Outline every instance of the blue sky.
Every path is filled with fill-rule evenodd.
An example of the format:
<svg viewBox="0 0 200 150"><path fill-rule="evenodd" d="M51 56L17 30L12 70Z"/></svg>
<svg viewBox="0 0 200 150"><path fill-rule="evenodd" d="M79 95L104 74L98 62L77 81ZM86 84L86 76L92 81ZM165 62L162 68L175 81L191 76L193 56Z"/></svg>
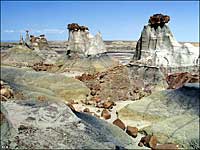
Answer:
<svg viewBox="0 0 200 150"><path fill-rule="evenodd" d="M68 23L76 22L77 23L88 26L92 34L94 34L99 31L101 32L104 40L138 40L144 25L148 23L149 16L150 16L156 13L161 13L169 15L171 18L169 25L173 34L178 41L199 41L199 2L195 1L165 1L155 2L151 1L149 2L145 1L141 2L133 1L125 2L121 1L117 2L112 1L108 2L98 1L100 2L85 2L87 1L77 2L73 1L69 2L60 1L60 2L41 1L35 2L26 1L18 2L17 1L9 2L1 2L1 41L10 40L19 40L20 33L26 34L23 32L28 29L30 33L35 35L46 34L48 40L67 40L68 35L66 27Z"/></svg>

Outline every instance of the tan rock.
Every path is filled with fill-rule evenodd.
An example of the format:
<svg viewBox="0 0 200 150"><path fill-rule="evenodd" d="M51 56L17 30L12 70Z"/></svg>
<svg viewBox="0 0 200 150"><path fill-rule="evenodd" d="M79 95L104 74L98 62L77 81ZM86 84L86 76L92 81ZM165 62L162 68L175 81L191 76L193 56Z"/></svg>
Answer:
<svg viewBox="0 0 200 150"><path fill-rule="evenodd" d="M117 126L123 130L125 130L125 128L126 128L124 123L119 119L115 119L117 120L113 121L113 124Z"/></svg>
<svg viewBox="0 0 200 150"><path fill-rule="evenodd" d="M149 141L149 140L147 136L144 137L143 136L138 144L139 145L147 146L147 144Z"/></svg>
<svg viewBox="0 0 200 150"><path fill-rule="evenodd" d="M157 137L153 135L154 136L151 136L149 143L149 147L151 148L155 148L157 145Z"/></svg>
<svg viewBox="0 0 200 150"><path fill-rule="evenodd" d="M127 126L127 128L126 133L131 136L135 138L137 137L138 132L138 128L136 127Z"/></svg>
<svg viewBox="0 0 200 150"><path fill-rule="evenodd" d="M97 103L101 102L101 99L97 97L95 99L96 104Z"/></svg>
<svg viewBox="0 0 200 150"><path fill-rule="evenodd" d="M90 112L89 108L86 108L82 111L85 112Z"/></svg>
<svg viewBox="0 0 200 150"><path fill-rule="evenodd" d="M7 88L4 88L0 90L0 93L1 95L7 97L5 98L9 98L13 97L13 91L11 89Z"/></svg>
<svg viewBox="0 0 200 150"><path fill-rule="evenodd" d="M145 146L149 147L153 149L155 149L157 145L157 137L153 135L148 135L146 136L141 138L141 139L138 145L140 144L141 146L141 143Z"/></svg>
<svg viewBox="0 0 200 150"><path fill-rule="evenodd" d="M107 109L111 108L114 104L114 102L110 101L105 102L103 104L103 108Z"/></svg>
<svg viewBox="0 0 200 150"><path fill-rule="evenodd" d="M44 96L39 96L38 95L37 100L42 101L46 101L48 99Z"/></svg>
<svg viewBox="0 0 200 150"><path fill-rule="evenodd" d="M107 120L108 119L112 118L111 117L111 115L108 110L104 109L101 114L101 118L102 117Z"/></svg>

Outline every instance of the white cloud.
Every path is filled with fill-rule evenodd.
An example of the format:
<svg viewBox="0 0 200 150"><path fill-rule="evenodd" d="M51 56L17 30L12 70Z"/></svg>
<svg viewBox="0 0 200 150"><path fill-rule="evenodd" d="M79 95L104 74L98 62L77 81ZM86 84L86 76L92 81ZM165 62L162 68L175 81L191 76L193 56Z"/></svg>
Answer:
<svg viewBox="0 0 200 150"><path fill-rule="evenodd" d="M44 29L44 33L53 34L63 34L65 31L66 30L60 29Z"/></svg>
<svg viewBox="0 0 200 150"><path fill-rule="evenodd" d="M4 30L5 33L14 33L16 31L12 30Z"/></svg>
<svg viewBox="0 0 200 150"><path fill-rule="evenodd" d="M29 30L30 34L62 34L66 32L66 30L60 29L38 29L40 30L36 29L31 29ZM25 33L26 29L21 29L19 30L4 30L5 33L23 33L21 34Z"/></svg>

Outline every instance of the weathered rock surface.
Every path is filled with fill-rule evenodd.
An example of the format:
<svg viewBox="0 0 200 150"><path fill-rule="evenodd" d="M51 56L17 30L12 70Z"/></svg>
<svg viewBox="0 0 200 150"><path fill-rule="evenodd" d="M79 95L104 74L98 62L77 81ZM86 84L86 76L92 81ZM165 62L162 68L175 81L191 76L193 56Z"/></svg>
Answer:
<svg viewBox="0 0 200 150"><path fill-rule="evenodd" d="M71 57L70 57L65 54L59 54L56 52L52 50L32 50L22 45L18 45L2 53L1 54L1 61L3 65L7 65L11 66L22 67L26 66L27 67L33 67L34 70L39 71L59 72L60 73L64 72L75 71L83 73L85 72L88 73L95 73L100 71L104 71L109 68L118 65L119 63L108 56L106 54L98 56L98 55L89 58L79 57L79 55Z"/></svg>
<svg viewBox="0 0 200 150"><path fill-rule="evenodd" d="M194 46L190 44L186 44L182 45L181 44L177 42L169 28L166 24L169 20L169 16L165 16L161 14L156 14L150 18L149 24L145 26L141 34L141 36L137 44L136 48L136 52L134 56L134 60L139 60L139 62L151 65L161 66L162 65L166 67L171 66L169 67L184 66L191 66L198 65L199 63L199 48Z"/></svg>
<svg viewBox="0 0 200 150"><path fill-rule="evenodd" d="M145 90L148 94L148 90L150 92L162 90L166 88L167 86L166 80L164 75L160 68L158 67L153 67L145 65L135 64L131 64L131 63L127 65L129 72L129 76L132 82L132 85L135 81L136 82L135 84L144 88L144 92Z"/></svg>
<svg viewBox="0 0 200 150"><path fill-rule="evenodd" d="M1 63L6 65L19 66L26 66L30 65L30 66L36 63L38 63L42 61L44 61L45 60L36 53L38 52L33 51L25 46L21 45L17 45L17 46L11 48L6 51L5 53L1 54Z"/></svg>
<svg viewBox="0 0 200 150"><path fill-rule="evenodd" d="M48 64L55 64L59 59L60 57L61 56L54 51L42 50L34 50L30 49L27 47L23 45L18 45L9 49L3 53L1 53L1 63L5 65L15 66L19 67L26 66L33 66L34 64L38 64L42 62Z"/></svg>
<svg viewBox="0 0 200 150"><path fill-rule="evenodd" d="M59 72L66 72L75 71L83 73L92 74L99 72L105 71L108 69L118 65L119 64L118 61L113 60L113 59L106 55L102 55L98 56L97 55L93 57L87 58L81 57L83 58L77 57L70 57L70 58L65 55L62 55L59 59L55 64L57 66L62 66L56 71Z"/></svg>
<svg viewBox="0 0 200 150"><path fill-rule="evenodd" d="M33 149L65 149L66 147L72 149L94 149L98 148L103 149L111 149L138 148L137 144L128 137L121 129L89 115L81 113L75 112L74 113L64 104L60 102L53 102L47 101L43 102L39 102L27 100L22 101L3 102L1 105L1 110L5 117L6 121L1 124L1 146L7 148L16 149L14 148L22 149L26 148Z"/></svg>
<svg viewBox="0 0 200 150"><path fill-rule="evenodd" d="M73 99L79 100L85 100L87 95L89 95L90 91L82 82L73 78L64 76L63 75L53 74L45 72L36 72L28 68L26 69L22 69L11 67L3 67L2 65L1 70L1 79L9 83L15 92L22 92L27 99L38 99L39 96L43 96L47 99L53 100L58 99L66 101L69 101Z"/></svg>
<svg viewBox="0 0 200 150"><path fill-rule="evenodd" d="M126 106L118 112L120 119L125 122L132 121L132 125L138 126L139 129L145 131L151 135L152 133L157 136L158 142L163 144L172 142L170 143L179 144L181 148L192 149L194 148L199 149L199 100L200 94L199 84L197 83L189 84L189 83L178 89L174 90L168 90L160 92L155 93L151 95L133 103ZM137 125L143 122L142 127Z"/></svg>
<svg viewBox="0 0 200 150"><path fill-rule="evenodd" d="M107 51L106 54L112 58L116 59L117 60L122 64L128 64L132 59L135 52L137 41L121 41L117 40L119 41L104 41L105 46ZM53 50L60 54L63 54L67 52L67 48L69 43L68 41L48 41L48 46ZM6 50L13 47L17 45L19 43L5 42L1 42L1 50ZM189 42L191 44L196 47L199 47L199 43L197 42ZM180 42L181 45L185 44L188 45L187 42ZM187 69L186 71L188 71Z"/></svg>

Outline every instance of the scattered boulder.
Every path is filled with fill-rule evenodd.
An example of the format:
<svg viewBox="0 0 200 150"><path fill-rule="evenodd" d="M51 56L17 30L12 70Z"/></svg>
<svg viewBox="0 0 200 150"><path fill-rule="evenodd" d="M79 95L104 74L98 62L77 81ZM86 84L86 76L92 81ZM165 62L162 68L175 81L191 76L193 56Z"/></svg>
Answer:
<svg viewBox="0 0 200 150"><path fill-rule="evenodd" d="M97 107L110 108L114 106L114 102L121 100L137 100L149 95L154 91L162 90L167 87L167 82L166 84L165 78L159 69L159 68L154 67L156 68L134 65L130 65L129 63L129 66L123 66L119 65L108 69L106 71L100 72L93 74L84 74L80 76L75 77L85 83L87 87L91 90L91 100L95 102Z"/></svg>
<svg viewBox="0 0 200 150"><path fill-rule="evenodd" d="M118 118L117 119L113 121L113 124L117 126L123 130L125 130L125 128L126 128L124 123Z"/></svg>
<svg viewBox="0 0 200 150"><path fill-rule="evenodd" d="M135 138L137 137L138 132L138 128L136 127L127 126L126 133L131 136Z"/></svg>
<svg viewBox="0 0 200 150"><path fill-rule="evenodd" d="M86 81L91 80L96 78L96 76L94 75L84 73L80 76L76 76L76 79L79 79L81 81ZM95 87L91 87L91 90L95 89L93 88Z"/></svg>
<svg viewBox="0 0 200 150"><path fill-rule="evenodd" d="M32 68L36 71L48 71L52 69L53 65L54 64L45 64L42 62L38 63L37 63L32 66Z"/></svg>
<svg viewBox="0 0 200 150"><path fill-rule="evenodd" d="M157 137L153 135L153 136L150 137L150 140L148 144L150 148L155 148L157 145Z"/></svg>
<svg viewBox="0 0 200 150"><path fill-rule="evenodd" d="M103 108L108 109L112 108L114 106L114 102L110 101L107 101L103 103Z"/></svg>
<svg viewBox="0 0 200 150"><path fill-rule="evenodd" d="M149 147L153 149L155 149L157 145L157 137L153 135L148 135L146 136L141 138L141 139L138 145L140 146L144 146L142 145Z"/></svg>
<svg viewBox="0 0 200 150"><path fill-rule="evenodd" d="M90 112L89 108L86 108L82 111L84 112L88 112L86 113Z"/></svg>
<svg viewBox="0 0 200 150"><path fill-rule="evenodd" d="M108 119L112 118L111 117L111 115L108 110L104 109L103 110L101 114L101 118L102 117L107 120Z"/></svg>

